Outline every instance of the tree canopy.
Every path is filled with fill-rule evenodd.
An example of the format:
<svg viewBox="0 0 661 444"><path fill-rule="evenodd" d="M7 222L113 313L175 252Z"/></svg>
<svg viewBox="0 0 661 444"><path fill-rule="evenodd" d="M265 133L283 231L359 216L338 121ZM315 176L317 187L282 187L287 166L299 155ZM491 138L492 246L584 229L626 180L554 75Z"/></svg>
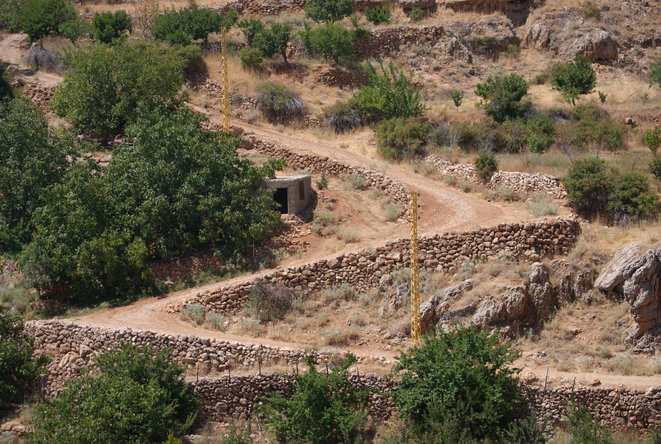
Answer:
<svg viewBox="0 0 661 444"><path fill-rule="evenodd" d="M483 82L477 84L475 94L483 100L482 106L485 108L487 114L491 116L498 122L502 122L507 118L513 118L518 116L522 112L521 101L528 91L528 85L522 77L516 74L511 74L507 76L490 76Z"/></svg>
<svg viewBox="0 0 661 444"><path fill-rule="evenodd" d="M553 89L558 90L567 101L573 105L579 96L589 94L594 91L597 79L596 74L589 60L580 54L576 56L575 60L559 66L553 71L552 80Z"/></svg>
<svg viewBox="0 0 661 444"><path fill-rule="evenodd" d="M292 26L288 24L274 23L269 28L265 28L256 35L253 40L254 47L256 47L266 57L271 57L276 54L281 54L286 64L288 63L287 54L286 55L287 44L291 38Z"/></svg>
<svg viewBox="0 0 661 444"><path fill-rule="evenodd" d="M304 10L307 17L317 22L334 22L352 14L354 8L354 4L353 0L307 0Z"/></svg>
<svg viewBox="0 0 661 444"><path fill-rule="evenodd" d="M32 42L50 34L60 34L74 41L80 35L82 25L78 18L75 6L68 0L28 0L25 4L21 6L21 15L20 22L21 30L27 34Z"/></svg>
<svg viewBox="0 0 661 444"><path fill-rule="evenodd" d="M339 64L340 60L352 57L353 53L353 48L354 34L339 23L329 23L308 31L304 31L308 34L304 40L308 42L311 51L333 60L335 64Z"/></svg>
<svg viewBox="0 0 661 444"><path fill-rule="evenodd" d="M92 22L90 36L94 39L107 44L112 42L112 40L119 38L123 31L132 31L132 22L131 17L126 11L120 10L114 13L106 12L100 14L96 14Z"/></svg>

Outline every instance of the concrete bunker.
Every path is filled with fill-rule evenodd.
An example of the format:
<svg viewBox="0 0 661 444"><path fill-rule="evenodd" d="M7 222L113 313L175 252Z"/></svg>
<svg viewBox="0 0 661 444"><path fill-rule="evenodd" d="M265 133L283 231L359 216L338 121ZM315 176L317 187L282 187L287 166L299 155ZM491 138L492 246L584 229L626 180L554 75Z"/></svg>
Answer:
<svg viewBox="0 0 661 444"><path fill-rule="evenodd" d="M281 214L295 215L303 210L310 202L313 195L313 191L311 185L311 176L307 175L295 175L297 176L280 177L272 179L267 179L263 182L267 188L275 189L274 196L274 200L279 207Z"/></svg>

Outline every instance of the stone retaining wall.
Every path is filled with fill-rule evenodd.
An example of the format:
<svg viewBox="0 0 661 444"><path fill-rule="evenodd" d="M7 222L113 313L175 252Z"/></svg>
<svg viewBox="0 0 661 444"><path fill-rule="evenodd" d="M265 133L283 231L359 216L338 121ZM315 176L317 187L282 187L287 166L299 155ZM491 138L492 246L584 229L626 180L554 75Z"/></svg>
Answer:
<svg viewBox="0 0 661 444"><path fill-rule="evenodd" d="M523 258L535 261L556 254L566 254L574 244L580 232L578 220L558 218L538 222L506 224L465 233L449 233L419 238L419 262L422 269L454 272L466 261L481 262L494 257ZM351 284L358 293L380 285L380 281L396 269L409 266L409 256L410 240L401 238L378 248L370 247L358 252L343 254L329 260L322 260L299 266L276 270L261 277L265 282L285 286L291 290L306 294L342 284ZM176 313L184 306L195 303L204 305L206 309L221 312L235 312L242 308L252 286L253 282L246 282L211 291L201 292L189 299L171 305L168 311Z"/></svg>

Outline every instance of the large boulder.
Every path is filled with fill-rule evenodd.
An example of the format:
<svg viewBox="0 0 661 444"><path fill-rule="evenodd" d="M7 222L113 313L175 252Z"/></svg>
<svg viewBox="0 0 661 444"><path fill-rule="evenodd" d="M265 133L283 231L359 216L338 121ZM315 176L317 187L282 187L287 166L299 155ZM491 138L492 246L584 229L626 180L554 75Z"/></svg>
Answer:
<svg viewBox="0 0 661 444"><path fill-rule="evenodd" d="M592 61L603 60L616 60L618 53L617 43L612 38L609 32L602 29L593 29L574 38L568 38L560 45L558 53L566 58L573 58L579 54L583 55L588 59Z"/></svg>
<svg viewBox="0 0 661 444"><path fill-rule="evenodd" d="M617 251L594 282L595 288L607 293L611 292L617 287L623 284L625 280L624 271L628 264L640 256L642 247L637 243L632 243Z"/></svg>
<svg viewBox="0 0 661 444"><path fill-rule="evenodd" d="M635 323L627 339L628 342L633 342L649 331L657 328L661 323L661 246L655 250L649 250L639 259L629 262L624 269L625 280L623 286L623 294L625 299L631 306L631 313L634 319Z"/></svg>

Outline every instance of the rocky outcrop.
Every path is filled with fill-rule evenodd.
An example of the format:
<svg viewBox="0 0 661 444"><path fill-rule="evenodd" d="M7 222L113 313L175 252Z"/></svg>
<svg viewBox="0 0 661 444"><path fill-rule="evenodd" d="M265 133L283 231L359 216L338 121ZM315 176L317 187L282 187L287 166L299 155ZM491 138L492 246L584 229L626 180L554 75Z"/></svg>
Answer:
<svg viewBox="0 0 661 444"><path fill-rule="evenodd" d="M592 29L587 32L583 33L579 36L566 38L558 44L558 54L563 57L568 59L572 59L581 54L591 61L601 61L616 60L618 55L618 48L610 33L602 29Z"/></svg>
<svg viewBox="0 0 661 444"><path fill-rule="evenodd" d="M617 251L602 271L595 281L594 286L598 289L605 293L609 293L614 291L624 283L625 279L624 271L628 264L639 257L640 257L642 248L640 244L632 243Z"/></svg>
<svg viewBox="0 0 661 444"><path fill-rule="evenodd" d="M412 27L401 27L381 28L371 31L368 36L357 38L354 42L354 54L357 59L363 59L384 57L396 52L401 48L415 44L419 45L424 44L434 45L443 39L446 35L445 29L440 26L425 26L420 28Z"/></svg>
<svg viewBox="0 0 661 444"><path fill-rule="evenodd" d="M420 315L421 329L423 333L427 332L445 316L445 321L469 314L475 307L461 309L451 315L447 313L448 309L453 302L461 298L464 292L473 288L473 280L469 279L455 286L447 288L439 295L434 295L420 306Z"/></svg>
<svg viewBox="0 0 661 444"><path fill-rule="evenodd" d="M433 8L437 5L435 0L398 0L397 2L404 11L410 11L412 8L417 7L423 9L428 9Z"/></svg>
<svg viewBox="0 0 661 444"><path fill-rule="evenodd" d="M623 290L624 299L631 305L631 312L635 323L627 339L628 343L640 338L645 333L657 328L661 325L661 247L655 250L649 250L641 257L629 263L622 272L624 277Z"/></svg>

